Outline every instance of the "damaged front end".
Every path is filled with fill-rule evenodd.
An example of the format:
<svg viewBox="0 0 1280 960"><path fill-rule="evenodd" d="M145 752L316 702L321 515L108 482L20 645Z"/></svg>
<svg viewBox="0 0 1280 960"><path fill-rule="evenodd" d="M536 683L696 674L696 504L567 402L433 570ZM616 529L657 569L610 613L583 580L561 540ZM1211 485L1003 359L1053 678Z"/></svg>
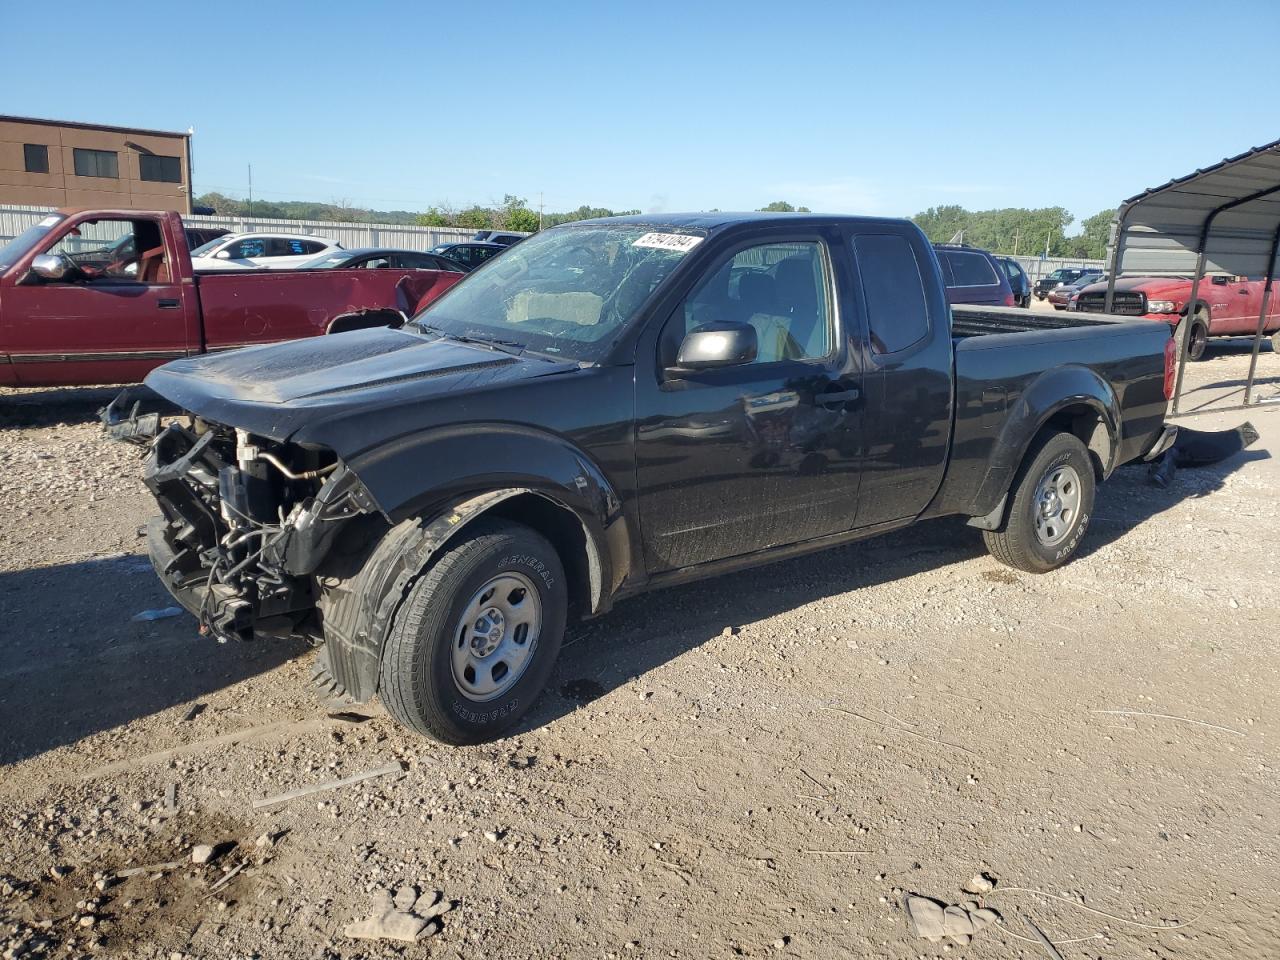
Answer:
<svg viewBox="0 0 1280 960"><path fill-rule="evenodd" d="M319 642L322 632L315 613L317 594L315 573L348 520L378 511L363 485L331 451L274 441L194 417L162 426L157 414L140 414L136 406L123 416L120 397L101 413L108 435L147 448L143 479L162 511L148 526L149 550L154 567L173 596L200 621L202 629L222 639L300 636Z"/></svg>

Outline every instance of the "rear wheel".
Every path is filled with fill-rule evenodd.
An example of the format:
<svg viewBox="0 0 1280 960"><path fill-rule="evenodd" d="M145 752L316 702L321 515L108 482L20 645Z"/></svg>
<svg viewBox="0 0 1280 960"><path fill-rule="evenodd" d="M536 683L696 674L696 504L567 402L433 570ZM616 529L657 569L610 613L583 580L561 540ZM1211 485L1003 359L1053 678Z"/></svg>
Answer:
<svg viewBox="0 0 1280 960"><path fill-rule="evenodd" d="M456 542L446 547L411 590L393 621L382 656L380 692L388 711L407 728L450 744L473 744L496 738L528 710L546 684L561 644L567 616L567 591L561 562L550 542L529 528L511 522L480 520Z"/></svg>
<svg viewBox="0 0 1280 960"><path fill-rule="evenodd" d="M1031 573L1043 573L1063 565L1076 550L1088 525L1095 497L1095 478L1093 464L1087 448L1075 435L1067 433L1045 433L1034 442L1014 480L1007 514L1001 528L983 533L986 545L994 557L1007 565Z"/></svg>
<svg viewBox="0 0 1280 960"><path fill-rule="evenodd" d="M1199 361L1203 359L1206 353L1209 330L1208 318L1203 308L1199 308L1195 312L1192 322L1187 334L1188 338L1186 347L1188 360Z"/></svg>

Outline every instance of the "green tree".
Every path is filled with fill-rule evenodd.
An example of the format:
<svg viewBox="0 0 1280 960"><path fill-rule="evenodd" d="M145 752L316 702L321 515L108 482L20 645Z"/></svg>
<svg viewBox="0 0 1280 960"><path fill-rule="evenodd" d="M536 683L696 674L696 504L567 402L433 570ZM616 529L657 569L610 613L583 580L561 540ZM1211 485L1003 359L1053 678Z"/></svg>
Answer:
<svg viewBox="0 0 1280 960"><path fill-rule="evenodd" d="M506 229L510 230L533 233L539 229L538 214L527 207L517 207L507 211L504 225Z"/></svg>
<svg viewBox="0 0 1280 960"><path fill-rule="evenodd" d="M1035 208L1005 208L982 211L969 211L957 205L948 205L928 209L912 218L934 243L949 242L962 232L964 242L1002 254L1034 255L1045 252L1047 242L1049 256L1070 256L1074 248L1066 231L1072 220L1070 213L1063 207Z"/></svg>
<svg viewBox="0 0 1280 960"><path fill-rule="evenodd" d="M786 201L778 200L780 201L774 201L757 210L757 212L795 212L806 213L811 212L809 208L802 206L796 207Z"/></svg>
<svg viewBox="0 0 1280 960"><path fill-rule="evenodd" d="M488 229L493 228L494 210L477 205L472 206L459 212L455 219L455 226L471 229Z"/></svg>
<svg viewBox="0 0 1280 960"><path fill-rule="evenodd" d="M448 227L453 225L451 217L436 207L431 207L426 212L416 215L414 222L417 225L431 227Z"/></svg>
<svg viewBox="0 0 1280 960"><path fill-rule="evenodd" d="M1115 209L1107 209L1087 218L1081 222L1081 232L1079 236L1072 238L1078 256L1096 259L1102 259L1106 257L1108 243L1110 236L1111 225L1117 214Z"/></svg>

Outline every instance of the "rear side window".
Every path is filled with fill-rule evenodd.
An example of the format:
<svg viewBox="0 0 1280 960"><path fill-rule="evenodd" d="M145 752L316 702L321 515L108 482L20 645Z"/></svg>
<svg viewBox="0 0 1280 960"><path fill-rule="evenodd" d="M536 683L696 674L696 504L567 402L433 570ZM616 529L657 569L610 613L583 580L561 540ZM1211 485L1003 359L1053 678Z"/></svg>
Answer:
<svg viewBox="0 0 1280 960"><path fill-rule="evenodd" d="M859 276L866 306L869 331L873 349L880 354L892 353L908 348L924 338L930 328L923 279L915 254L907 238L894 234L865 234L854 236L853 243Z"/></svg>
<svg viewBox="0 0 1280 960"><path fill-rule="evenodd" d="M231 259L261 258L267 255L267 244L264 238L250 238L241 241L230 248L230 255Z"/></svg>
<svg viewBox="0 0 1280 960"><path fill-rule="evenodd" d="M955 251L947 251L943 255L950 263L953 285L958 287L973 286L985 286L999 284L999 279L992 268L989 260L981 254Z"/></svg>
<svg viewBox="0 0 1280 960"><path fill-rule="evenodd" d="M268 247L269 251L268 256L299 256L323 252L324 245L316 242L290 238L271 238Z"/></svg>

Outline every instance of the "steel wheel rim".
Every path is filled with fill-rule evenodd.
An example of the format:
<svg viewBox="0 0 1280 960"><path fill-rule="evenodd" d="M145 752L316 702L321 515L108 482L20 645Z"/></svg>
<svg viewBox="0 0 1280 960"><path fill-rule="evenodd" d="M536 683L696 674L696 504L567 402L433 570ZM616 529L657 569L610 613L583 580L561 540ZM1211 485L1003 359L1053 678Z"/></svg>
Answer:
<svg viewBox="0 0 1280 960"><path fill-rule="evenodd" d="M1064 541L1075 526L1079 516L1081 499L1081 480L1073 466L1063 463L1050 468L1041 480L1036 489L1033 507L1035 515L1035 529L1038 542L1047 547L1052 547Z"/></svg>
<svg viewBox="0 0 1280 960"><path fill-rule="evenodd" d="M453 680L459 692L472 702L486 702L505 695L516 684L531 661L538 642L542 620L540 596L529 578L517 572L504 572L489 579L471 598L454 628L451 643L451 660Z"/></svg>

